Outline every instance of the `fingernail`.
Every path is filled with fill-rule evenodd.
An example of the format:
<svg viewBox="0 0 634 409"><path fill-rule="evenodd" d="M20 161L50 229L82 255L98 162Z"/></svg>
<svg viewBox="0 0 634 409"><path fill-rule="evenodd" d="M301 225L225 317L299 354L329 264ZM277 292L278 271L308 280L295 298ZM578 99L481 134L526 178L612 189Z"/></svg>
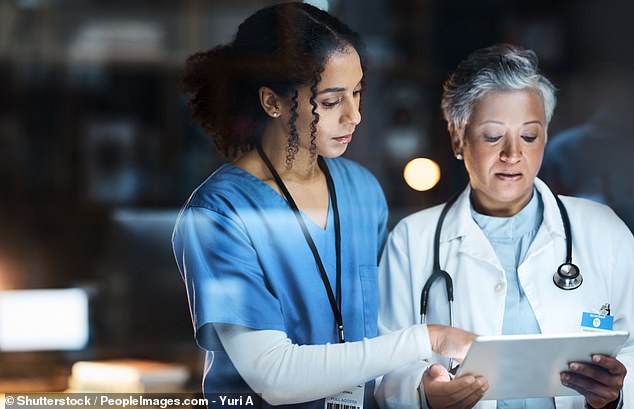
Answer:
<svg viewBox="0 0 634 409"><path fill-rule="evenodd" d="M592 357L592 361L596 363L600 362L601 358L599 355L593 355Z"/></svg>
<svg viewBox="0 0 634 409"><path fill-rule="evenodd" d="M575 363L573 363L569 365L569 369L573 371L577 371L579 369L579 365Z"/></svg>
<svg viewBox="0 0 634 409"><path fill-rule="evenodd" d="M475 382L475 378L470 376L465 378L465 382L468 384L473 384Z"/></svg>
<svg viewBox="0 0 634 409"><path fill-rule="evenodd" d="M562 384L567 385L569 380L569 376L566 374L562 374L561 377Z"/></svg>

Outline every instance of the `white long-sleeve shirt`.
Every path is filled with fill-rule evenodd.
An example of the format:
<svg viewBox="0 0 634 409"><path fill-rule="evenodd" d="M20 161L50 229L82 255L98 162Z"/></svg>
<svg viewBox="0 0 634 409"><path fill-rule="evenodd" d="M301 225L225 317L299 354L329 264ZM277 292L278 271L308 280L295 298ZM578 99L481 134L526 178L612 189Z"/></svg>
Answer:
<svg viewBox="0 0 634 409"><path fill-rule="evenodd" d="M355 342L319 345L301 345L293 344L283 331L271 330L255 330L243 326L227 324L213 324L225 350L238 372L249 386L257 393L261 393L264 400L273 405L300 403L330 396L357 385L363 384L386 373L401 367L419 362L431 356L431 346L426 326L416 325L382 336Z"/></svg>

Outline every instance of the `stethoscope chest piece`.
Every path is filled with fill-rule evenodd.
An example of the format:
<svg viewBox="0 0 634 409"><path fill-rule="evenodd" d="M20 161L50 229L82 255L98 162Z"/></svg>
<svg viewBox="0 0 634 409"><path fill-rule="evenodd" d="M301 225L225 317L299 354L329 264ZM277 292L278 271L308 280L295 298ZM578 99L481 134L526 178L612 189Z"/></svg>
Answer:
<svg viewBox="0 0 634 409"><path fill-rule="evenodd" d="M556 286L564 290L573 290L577 288L582 284L583 280L578 267L572 263L564 263L558 267L557 272L553 275L553 280Z"/></svg>

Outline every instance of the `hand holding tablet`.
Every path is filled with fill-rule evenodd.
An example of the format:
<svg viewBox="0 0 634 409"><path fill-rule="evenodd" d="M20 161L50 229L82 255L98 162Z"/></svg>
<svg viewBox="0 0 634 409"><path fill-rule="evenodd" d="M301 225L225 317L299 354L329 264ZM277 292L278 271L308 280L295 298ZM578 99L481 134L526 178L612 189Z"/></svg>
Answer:
<svg viewBox="0 0 634 409"><path fill-rule="evenodd" d="M475 405L483 396L488 388L488 382L484 377L480 376L467 375L459 378L453 378L442 365L434 364L427 369L423 376L422 383L424 387L425 397L428 403L431 408L444 408L448 407L465 408L469 408Z"/></svg>
<svg viewBox="0 0 634 409"><path fill-rule="evenodd" d="M561 375L562 384L575 390L586 397L587 403L594 408L602 408L612 402L618 401L625 376L627 371L624 365L619 361L611 356L599 355L593 355L590 362L571 362L568 366L568 371L563 372Z"/></svg>

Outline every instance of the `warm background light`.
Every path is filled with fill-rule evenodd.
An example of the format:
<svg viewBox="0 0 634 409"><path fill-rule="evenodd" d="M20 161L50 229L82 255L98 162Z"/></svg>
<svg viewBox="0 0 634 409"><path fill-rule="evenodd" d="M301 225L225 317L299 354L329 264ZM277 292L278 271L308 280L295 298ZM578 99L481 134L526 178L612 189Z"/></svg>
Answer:
<svg viewBox="0 0 634 409"><path fill-rule="evenodd" d="M412 160L405 166L404 173L404 178L407 184L413 189L420 191L426 191L434 187L438 182L440 178L440 168L433 160L425 158L417 158Z"/></svg>

